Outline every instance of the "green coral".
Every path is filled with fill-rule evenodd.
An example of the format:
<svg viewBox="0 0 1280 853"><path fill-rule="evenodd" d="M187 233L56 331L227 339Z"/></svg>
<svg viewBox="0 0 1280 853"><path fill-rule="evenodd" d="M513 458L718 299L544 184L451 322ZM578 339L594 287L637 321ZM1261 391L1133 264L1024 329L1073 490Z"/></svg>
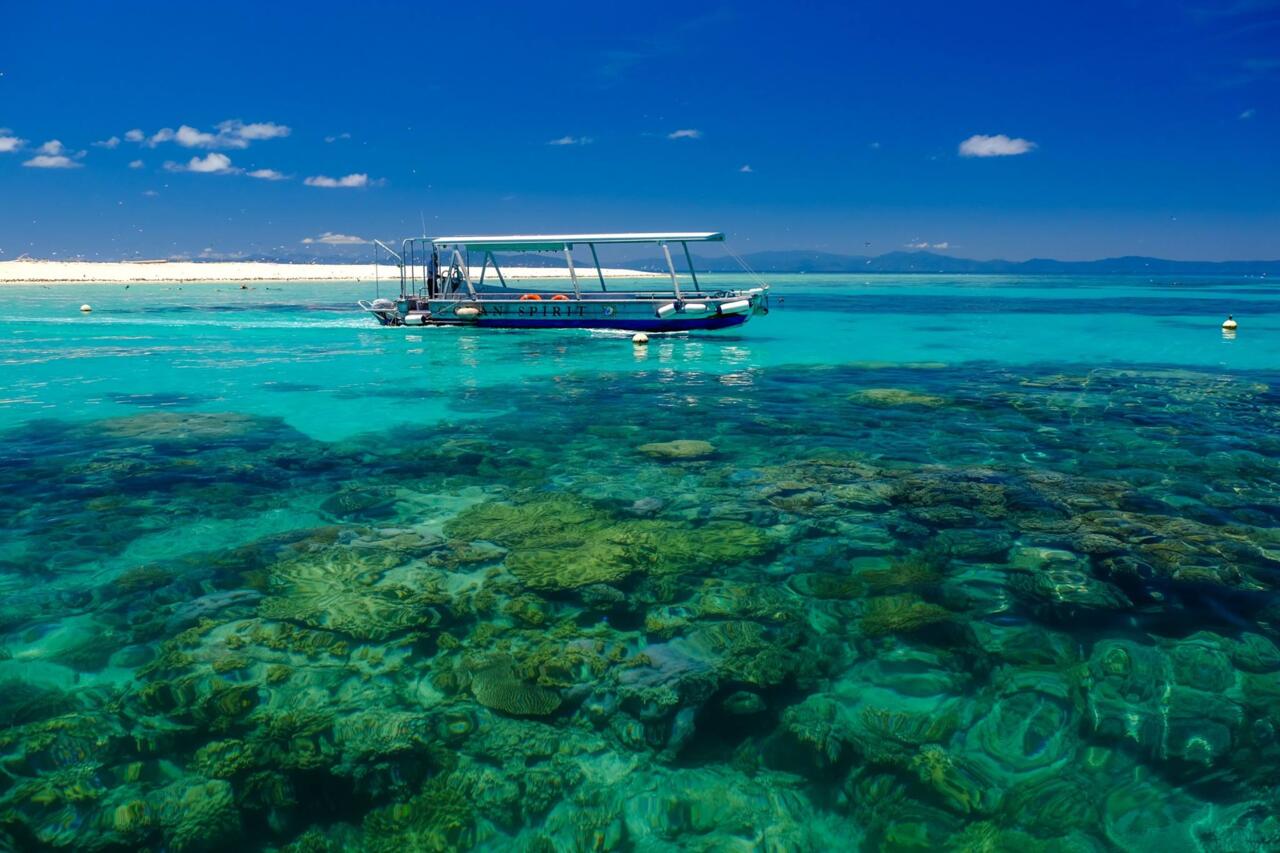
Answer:
<svg viewBox="0 0 1280 853"><path fill-rule="evenodd" d="M0 681L0 720L6 726L15 726L50 718L73 710L76 704L72 697L56 689L44 687L16 678Z"/></svg>
<svg viewBox="0 0 1280 853"><path fill-rule="evenodd" d="M788 585L799 595L826 600L850 600L860 597L865 590L865 583L856 575L820 572L798 574L789 579Z"/></svg>
<svg viewBox="0 0 1280 853"><path fill-rule="evenodd" d="M561 705L561 698L556 692L528 682L519 678L510 660L502 659L490 663L473 673L471 688L477 700L487 707L517 716L544 716L552 713Z"/></svg>
<svg viewBox="0 0 1280 853"><path fill-rule="evenodd" d="M270 419L235 413L186 413L158 411L98 421L93 427L97 431L110 437L167 442L197 443L242 438L275 423Z"/></svg>
<svg viewBox="0 0 1280 853"><path fill-rule="evenodd" d="M488 541L508 548L506 567L527 586L536 589L572 589L594 584L618 582L637 571L653 574L672 574L700 567L736 563L760 557L772 548L769 538L751 525L730 521L716 521L700 526L664 520L640 520L621 518L586 500L562 494L519 495L508 503L490 502L471 506L445 524L445 535L469 541Z"/></svg>
<svg viewBox="0 0 1280 853"><path fill-rule="evenodd" d="M871 636L879 636L896 633L908 633L951 620L951 613L943 607L927 602L913 594L905 593L897 595L882 596L869 599L860 621L863 632Z"/></svg>
<svg viewBox="0 0 1280 853"><path fill-rule="evenodd" d="M148 797L148 802L155 810L157 822L165 828L165 834L171 848L176 851L199 849L215 849L238 833L240 826L239 814L235 806L231 784L221 780L211 780L206 782L187 785L176 783Z"/></svg>
<svg viewBox="0 0 1280 853"><path fill-rule="evenodd" d="M473 841L475 816L470 801L449 779L437 777L426 783L418 794L406 802L394 804L371 812L363 822L363 849L369 853L403 853L409 851L444 851L468 848Z"/></svg>
<svg viewBox="0 0 1280 853"><path fill-rule="evenodd" d="M977 767L959 756L949 754L941 745L927 744L921 748L910 762L910 766L921 782L932 788L951 809L961 814L990 814L998 802L1001 791Z"/></svg>
<svg viewBox="0 0 1280 853"><path fill-rule="evenodd" d="M439 619L430 606L447 600L445 596L433 590L420 590L382 581L382 575L401 561L394 553L357 551L349 548L336 547L281 560L270 568L270 588L272 595L261 602L259 611L263 617L296 621L313 627L334 630L358 639L378 641L405 630L429 627Z"/></svg>
<svg viewBox="0 0 1280 853"><path fill-rule="evenodd" d="M929 743L943 743L953 734L959 724L954 714L919 713L875 706L862 707L859 714L860 732L881 744L892 743L907 746L919 746Z"/></svg>
<svg viewBox="0 0 1280 853"><path fill-rule="evenodd" d="M603 539L561 549L539 549L513 552L507 559L507 565L513 574L532 589L570 589L594 584L621 581L637 568L628 559L627 551L619 543Z"/></svg>
<svg viewBox="0 0 1280 853"><path fill-rule="evenodd" d="M207 742L195 752L191 763L192 768L204 775L213 778L228 778L259 763L253 749L242 741L234 739Z"/></svg>
<svg viewBox="0 0 1280 853"><path fill-rule="evenodd" d="M939 551L927 550L912 553L902 558L893 560L887 568L864 570L856 576L874 590L886 590L904 588L925 588L933 586L941 581L947 566L947 556Z"/></svg>

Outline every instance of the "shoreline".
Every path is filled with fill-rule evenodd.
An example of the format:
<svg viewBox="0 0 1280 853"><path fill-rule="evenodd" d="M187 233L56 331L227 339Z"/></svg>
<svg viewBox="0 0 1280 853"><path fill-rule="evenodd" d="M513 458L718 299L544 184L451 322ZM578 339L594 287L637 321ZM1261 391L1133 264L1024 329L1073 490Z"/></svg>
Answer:
<svg viewBox="0 0 1280 853"><path fill-rule="evenodd" d="M108 262L18 260L0 262L0 285L42 284L46 285L183 283L188 284L208 283L213 284L259 282L344 282L399 281L399 269L395 266L366 264L290 264L262 262ZM567 268L512 267L502 269L507 280L569 279ZM604 267L601 271L606 278L644 278L661 277L661 273ZM472 280L478 280L478 270L472 270Z"/></svg>

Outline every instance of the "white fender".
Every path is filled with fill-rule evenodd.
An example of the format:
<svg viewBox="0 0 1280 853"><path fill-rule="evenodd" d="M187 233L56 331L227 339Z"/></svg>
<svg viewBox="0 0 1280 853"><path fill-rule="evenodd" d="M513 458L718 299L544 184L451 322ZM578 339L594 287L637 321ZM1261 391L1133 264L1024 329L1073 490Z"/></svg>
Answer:
<svg viewBox="0 0 1280 853"><path fill-rule="evenodd" d="M404 325L425 325L427 321L427 314L423 313L410 313L405 316L404 321Z"/></svg>
<svg viewBox="0 0 1280 853"><path fill-rule="evenodd" d="M731 314L746 313L751 310L751 300L736 300L729 302L721 303L719 309L722 314Z"/></svg>
<svg viewBox="0 0 1280 853"><path fill-rule="evenodd" d="M482 312L479 307L471 306L464 306L456 309L455 314L459 319L470 320L477 318Z"/></svg>
<svg viewBox="0 0 1280 853"><path fill-rule="evenodd" d="M665 318L676 312L677 309L675 303L669 303L659 307L656 312L660 318Z"/></svg>

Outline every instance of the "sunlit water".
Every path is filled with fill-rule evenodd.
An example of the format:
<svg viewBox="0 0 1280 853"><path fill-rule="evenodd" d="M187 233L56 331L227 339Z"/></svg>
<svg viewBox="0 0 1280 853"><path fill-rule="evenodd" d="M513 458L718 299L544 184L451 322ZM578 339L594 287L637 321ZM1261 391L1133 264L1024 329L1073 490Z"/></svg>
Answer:
<svg viewBox="0 0 1280 853"><path fill-rule="evenodd" d="M774 276L772 312L731 333L655 336L645 348L616 333L381 329L352 306L366 285L4 286L0 323L0 848L189 849L696 849L1249 850L1278 848L1280 557L1280 300L1265 279ZM1228 312L1241 322L1235 336L1219 330Z"/></svg>

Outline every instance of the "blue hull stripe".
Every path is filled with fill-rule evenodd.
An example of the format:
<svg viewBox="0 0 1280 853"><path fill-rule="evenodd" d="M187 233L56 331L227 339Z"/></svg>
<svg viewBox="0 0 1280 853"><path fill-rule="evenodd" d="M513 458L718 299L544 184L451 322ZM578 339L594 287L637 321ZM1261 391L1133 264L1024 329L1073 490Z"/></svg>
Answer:
<svg viewBox="0 0 1280 853"><path fill-rule="evenodd" d="M459 321L450 325L496 328L580 328L610 330L661 332L722 329L741 325L750 318L748 313L692 319L670 320L666 319L624 318L597 319L593 318L543 318L519 317L487 318L483 316L472 321Z"/></svg>

